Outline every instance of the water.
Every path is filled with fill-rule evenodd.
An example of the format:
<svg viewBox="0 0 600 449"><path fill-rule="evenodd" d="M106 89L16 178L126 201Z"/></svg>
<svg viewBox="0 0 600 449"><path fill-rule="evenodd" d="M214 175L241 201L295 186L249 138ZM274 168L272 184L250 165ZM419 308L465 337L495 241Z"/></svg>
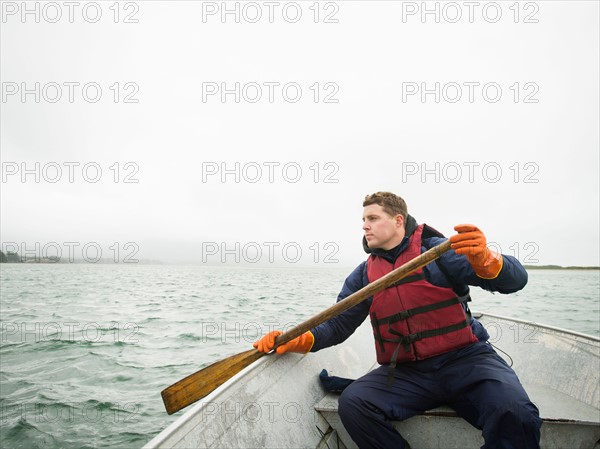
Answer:
<svg viewBox="0 0 600 449"><path fill-rule="evenodd" d="M139 448L181 414L166 415L159 392L172 383L225 356L246 350L262 334L273 328L287 328L301 322L332 304L349 269L339 268L263 268L155 266L149 265L85 265L3 264L1 268L0 385L0 446L4 448ZM478 289L473 290L473 309L530 320L600 336L599 271L532 270L526 290L512 295L491 294Z"/></svg>

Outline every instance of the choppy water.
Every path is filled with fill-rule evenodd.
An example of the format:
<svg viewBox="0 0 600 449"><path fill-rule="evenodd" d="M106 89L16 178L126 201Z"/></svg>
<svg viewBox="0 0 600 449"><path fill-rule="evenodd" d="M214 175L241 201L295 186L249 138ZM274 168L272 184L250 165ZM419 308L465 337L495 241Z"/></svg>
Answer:
<svg viewBox="0 0 600 449"><path fill-rule="evenodd" d="M280 268L197 267L136 265L79 265L3 264L1 268L0 329L0 446L4 448L139 448L182 413L167 416L159 392L172 383L225 356L247 349L262 334L273 328L285 328L299 323L332 304L349 269L337 268ZM600 273L596 271L574 271L536 270L530 272L529 285L521 292L508 296L488 293L474 288L472 309L516 317L600 336Z"/></svg>

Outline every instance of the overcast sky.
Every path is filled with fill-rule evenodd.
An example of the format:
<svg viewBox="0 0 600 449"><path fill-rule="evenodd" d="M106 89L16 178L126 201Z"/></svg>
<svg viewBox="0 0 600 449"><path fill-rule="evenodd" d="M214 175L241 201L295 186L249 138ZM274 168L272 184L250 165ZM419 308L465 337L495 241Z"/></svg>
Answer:
<svg viewBox="0 0 600 449"><path fill-rule="evenodd" d="M362 200L366 194L387 189L404 197L413 216L450 236L456 223L476 223L496 248L529 264L599 265L599 5L597 1L477 2L209 2L103 2L2 2L1 41L1 238L4 250L22 246L55 254L94 257L98 249L106 259L156 259L168 262L244 263L353 266L364 259L361 243Z"/></svg>

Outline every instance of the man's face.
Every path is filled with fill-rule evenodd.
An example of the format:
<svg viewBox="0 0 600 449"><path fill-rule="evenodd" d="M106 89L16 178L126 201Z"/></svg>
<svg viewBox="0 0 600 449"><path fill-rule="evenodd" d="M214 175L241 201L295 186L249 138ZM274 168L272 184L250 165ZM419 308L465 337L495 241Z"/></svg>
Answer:
<svg viewBox="0 0 600 449"><path fill-rule="evenodd" d="M383 210L382 206L375 204L364 207L363 216L363 224L362 228L364 232L369 248L373 249L378 248L386 250L392 249L400 243L404 237L404 220L401 215L391 216Z"/></svg>

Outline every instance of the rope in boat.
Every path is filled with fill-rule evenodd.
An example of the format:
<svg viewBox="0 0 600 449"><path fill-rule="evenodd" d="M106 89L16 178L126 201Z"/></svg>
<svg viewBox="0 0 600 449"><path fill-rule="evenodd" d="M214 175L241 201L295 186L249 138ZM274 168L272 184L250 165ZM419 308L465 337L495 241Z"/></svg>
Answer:
<svg viewBox="0 0 600 449"><path fill-rule="evenodd" d="M323 442L326 445L328 449L332 449L329 446L327 437L333 432L335 432L336 442L336 447L338 448L340 447L340 443L339 436L335 430L330 424L325 432L324 432L320 429L318 425L314 426L316 427L318 431L321 436L321 440L317 446L318 447L322 445Z"/></svg>
<svg viewBox="0 0 600 449"><path fill-rule="evenodd" d="M514 362L513 361L512 357L506 352L501 349L493 344L489 342L486 342L489 344L495 349L501 352L507 356L510 360L509 367L512 367Z"/></svg>

